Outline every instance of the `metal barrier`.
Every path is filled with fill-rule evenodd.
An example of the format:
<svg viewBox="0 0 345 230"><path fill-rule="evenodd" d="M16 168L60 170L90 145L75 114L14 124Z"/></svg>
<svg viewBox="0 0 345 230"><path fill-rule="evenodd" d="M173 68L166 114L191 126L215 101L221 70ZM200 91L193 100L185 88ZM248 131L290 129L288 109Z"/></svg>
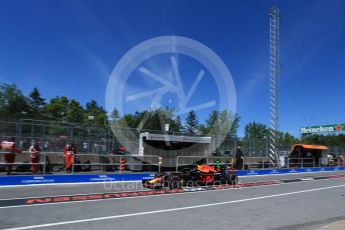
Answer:
<svg viewBox="0 0 345 230"><path fill-rule="evenodd" d="M96 170L122 173L125 171L141 171L160 172L162 168L162 157L155 155L146 155L142 156L134 155L95 154L75 154L71 169L71 173L75 173L85 171L92 171ZM13 166L13 171L17 170L18 166L22 165L26 166L39 165L39 171L43 174L54 173L65 170L65 159L62 152L40 152L40 161L37 163L30 162L30 152L24 150L23 154L16 153L16 161L13 163L6 163L4 159L4 155L9 152L0 151L0 166L6 166L10 165ZM177 156L176 159L175 166L173 163L172 167L176 167L176 171L181 170L184 166L189 167L196 164L223 165L228 164L234 164L235 162L234 157L222 156L197 156ZM285 162L286 168L307 168L320 167L337 166L339 162L337 158L322 158L318 159L310 158L286 158ZM258 169L266 169L271 168L268 157L245 157L243 161L243 169L247 170ZM22 167L28 170L24 172L31 172L27 167ZM1 168L5 171L3 167Z"/></svg>
<svg viewBox="0 0 345 230"><path fill-rule="evenodd" d="M319 158L318 165L321 167L336 166L337 166L339 162L339 158Z"/></svg>
<svg viewBox="0 0 345 230"><path fill-rule="evenodd" d="M88 167L91 169L86 171L92 171L92 167L99 167L103 171L107 171L112 172L117 171L121 173L126 169L131 171L161 171L162 158L158 156L146 155L145 156L129 155L91 154L75 154L71 170L72 173L83 171L77 168ZM5 163L4 155L11 152L0 152L0 166L5 166L4 171L6 171L6 166L10 165L15 166L12 171L23 172L27 173L32 171L28 168L22 169L25 171L17 171L17 166L34 165L42 165L39 168L40 173L44 174L51 173L56 173L65 170L65 159L62 152L40 152L40 159L38 163L34 163L30 162L30 157L31 153L27 151L23 151L22 153L16 153L15 163ZM119 162L122 158L126 162L124 163ZM88 163L84 163L87 159ZM122 169L122 165L125 169Z"/></svg>
<svg viewBox="0 0 345 230"><path fill-rule="evenodd" d="M287 158L287 167L292 168L312 168L316 167L316 163L314 158Z"/></svg>
<svg viewBox="0 0 345 230"><path fill-rule="evenodd" d="M243 161L243 169L261 169L270 168L271 166L270 162L268 157L245 157Z"/></svg>
<svg viewBox="0 0 345 230"><path fill-rule="evenodd" d="M13 163L6 163L6 162L3 155L8 154L11 152L0 151L0 165L5 166L5 167L8 165L12 165L17 166L11 171L24 172L29 172L32 170L28 169L23 169L23 171L18 171L18 166L33 165L37 165L35 164L42 166L37 170L39 171L43 174L47 174L49 172L53 172L62 171L64 168L64 162L63 153L61 152L40 152L39 157L40 158L38 163L34 163L30 162L30 158L31 152L27 151L22 151L22 153L15 153L15 162Z"/></svg>
<svg viewBox="0 0 345 230"><path fill-rule="evenodd" d="M46 167L44 167L45 163L41 162L37 163L10 163L0 162L0 166L4 165L5 167L10 166L17 166L28 165L32 166L33 165L43 165L43 169ZM42 173L45 174L45 171L43 170Z"/></svg>
<svg viewBox="0 0 345 230"><path fill-rule="evenodd" d="M82 171L87 167L91 171L93 167L97 166L103 171L115 172L116 171L120 172L120 174L127 169L127 171L156 171L160 172L161 170L162 159L160 156L148 155L143 156L135 155L121 155L99 154L75 154L72 166L72 174L79 170ZM89 157L98 158L97 163L91 161Z"/></svg>
<svg viewBox="0 0 345 230"><path fill-rule="evenodd" d="M45 163L46 162L42 162L42 160L40 156L40 162L36 163L30 162L30 156L32 153L28 151L22 151L22 153L15 153L16 157L15 157L18 161L18 158L23 159L25 159L26 162L20 162L16 161L12 163L7 163L4 158L5 155L8 154L12 154L11 152L1 151L0 150L0 155L1 157L0 162L0 166L6 166L4 167L11 166L21 166L30 165L28 166L37 165L41 165L43 166L41 171L42 171L43 174L45 174L45 168L46 170ZM24 157L22 157L26 155L28 156ZM17 168L14 169L17 170ZM41 155L42 157L42 154L40 154Z"/></svg>

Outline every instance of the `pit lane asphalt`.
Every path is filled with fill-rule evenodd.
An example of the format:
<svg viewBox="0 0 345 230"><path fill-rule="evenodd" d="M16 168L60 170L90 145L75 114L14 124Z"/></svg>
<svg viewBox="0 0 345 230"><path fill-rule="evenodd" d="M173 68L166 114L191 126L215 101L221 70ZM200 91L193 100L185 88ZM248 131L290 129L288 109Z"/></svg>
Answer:
<svg viewBox="0 0 345 230"><path fill-rule="evenodd" d="M0 199L8 199L28 197L55 196L68 195L89 194L98 193L113 192L130 191L143 190L141 182L121 182L117 183L103 183L81 184L50 185L19 186L15 187L0 187ZM295 174L277 175L251 176L240 177L240 183L246 183L260 181L282 180L287 179L301 178L305 178L321 176L334 175L345 174L345 171L336 171L334 172L308 173Z"/></svg>
<svg viewBox="0 0 345 230"><path fill-rule="evenodd" d="M279 230L300 229L314 229L328 223L345 218L345 177L340 179L312 181L257 187L190 193L176 194L165 196L158 196L140 197L129 199L105 200L77 203L63 203L51 205L19 207L0 209L0 229L55 223L59 223L67 221L84 220L89 222L69 223L62 225L53 225L43 229L139 229L143 230L150 229L228 229L275 229ZM64 186L48 186L9 188L1 188L0 192L3 197L18 197L20 193L3 195L3 191L14 192L28 189L34 197L39 195L34 192L48 189L50 194L42 193L40 195L53 195L86 193L84 189L80 190L79 186L68 186L68 190L63 190ZM321 173L241 178L242 182L262 181L344 174L340 172L334 173ZM91 190L90 185L84 186L93 192L104 192L102 187ZM101 218L110 216L116 217L104 220L90 220L90 218ZM230 203L217 204L226 201ZM158 213L149 213L152 211L158 211Z"/></svg>

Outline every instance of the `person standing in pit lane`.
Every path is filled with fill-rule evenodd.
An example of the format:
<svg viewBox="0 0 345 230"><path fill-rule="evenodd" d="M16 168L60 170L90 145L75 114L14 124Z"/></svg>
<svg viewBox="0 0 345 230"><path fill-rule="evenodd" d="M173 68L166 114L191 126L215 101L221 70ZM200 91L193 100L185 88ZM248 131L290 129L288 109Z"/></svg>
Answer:
<svg viewBox="0 0 345 230"><path fill-rule="evenodd" d="M65 168L67 172L71 172L72 171L72 167L74 162L74 156L77 152L75 144L71 143L68 143L64 149L65 166Z"/></svg>
<svg viewBox="0 0 345 230"><path fill-rule="evenodd" d="M1 143L0 149L5 151L5 161L7 165L7 175L11 175L13 165L12 165L15 161L16 153L22 153L22 151L18 148L17 147L15 143L15 138L11 137L13 138L9 138Z"/></svg>
<svg viewBox="0 0 345 230"><path fill-rule="evenodd" d="M236 169L238 170L242 170L243 168L244 155L242 151L241 152L241 147L237 147L236 156L235 154L236 162Z"/></svg>
<svg viewBox="0 0 345 230"><path fill-rule="evenodd" d="M32 163L31 168L32 173L35 174L38 172L39 166L38 164L40 160L40 155L41 149L38 143L36 143L29 148L30 156L30 162Z"/></svg>

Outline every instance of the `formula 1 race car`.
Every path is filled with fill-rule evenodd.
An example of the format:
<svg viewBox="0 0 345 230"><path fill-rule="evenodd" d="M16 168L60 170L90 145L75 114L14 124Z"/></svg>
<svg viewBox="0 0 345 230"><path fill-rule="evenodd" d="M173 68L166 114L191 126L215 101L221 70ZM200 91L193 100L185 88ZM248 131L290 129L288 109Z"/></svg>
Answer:
<svg viewBox="0 0 345 230"><path fill-rule="evenodd" d="M235 168L228 168L223 165L219 168L214 167L209 165L198 165L193 169L185 169L180 172L169 172L157 173L153 179L149 180L142 180L143 186L146 188L150 188L154 189L165 188L176 189L182 186L192 186L207 185L211 184L215 185L224 184L235 185L238 181Z"/></svg>

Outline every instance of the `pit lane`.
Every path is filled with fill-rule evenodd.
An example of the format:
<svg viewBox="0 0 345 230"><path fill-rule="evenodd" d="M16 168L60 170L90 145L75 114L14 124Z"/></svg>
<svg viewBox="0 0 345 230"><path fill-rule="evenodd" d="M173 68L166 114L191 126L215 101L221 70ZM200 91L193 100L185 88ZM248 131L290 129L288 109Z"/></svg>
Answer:
<svg viewBox="0 0 345 230"><path fill-rule="evenodd" d="M13 228L25 226L41 227L52 229L79 229L92 229L96 228L107 229L162 229L162 225L167 229L189 229L199 223L198 229L209 229L211 223L216 224L217 229L272 229L276 228L297 229L310 229L338 218L343 218L344 212L344 193L345 179L340 176L345 174L340 172L327 173L250 177L241 178L241 184L253 183L258 185L244 188L187 192L166 195L138 196L131 199L95 199L91 202L62 202L57 205L25 206L8 207L0 210L0 228ZM2 201L10 202L16 199L27 199L28 196L20 196L26 190L30 191L32 196L37 191L41 191L40 195L52 197L88 194L85 190L100 194L106 194L100 184L91 189L90 186L60 186L39 187L35 186L27 188L1 188ZM274 185L259 186L257 181L281 181ZM129 184L123 188L117 188L113 193L121 193L128 188ZM3 194L6 190L11 193ZM272 217L279 218L279 222ZM40 224L49 224L44 227ZM310 178L322 178L316 180ZM334 174L339 178L332 177Z"/></svg>

